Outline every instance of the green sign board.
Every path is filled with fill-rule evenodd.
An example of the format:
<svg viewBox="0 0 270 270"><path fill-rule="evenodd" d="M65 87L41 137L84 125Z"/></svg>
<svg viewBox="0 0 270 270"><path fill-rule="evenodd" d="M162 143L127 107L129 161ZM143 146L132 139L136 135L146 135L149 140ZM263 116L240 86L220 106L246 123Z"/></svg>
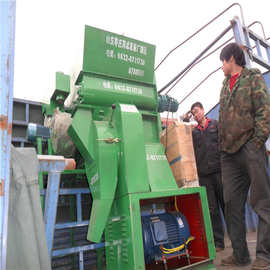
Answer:
<svg viewBox="0 0 270 270"><path fill-rule="evenodd" d="M141 82L153 84L155 51L155 46L147 43L105 31L92 27L86 25L85 30L84 57L83 64L83 72L90 72L107 75L114 77L126 79Z"/></svg>

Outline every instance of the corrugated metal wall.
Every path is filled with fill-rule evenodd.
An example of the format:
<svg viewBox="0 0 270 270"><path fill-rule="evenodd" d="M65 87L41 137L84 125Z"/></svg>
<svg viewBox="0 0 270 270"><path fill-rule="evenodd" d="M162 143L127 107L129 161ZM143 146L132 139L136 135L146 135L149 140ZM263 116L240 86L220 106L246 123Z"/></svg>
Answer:
<svg viewBox="0 0 270 270"><path fill-rule="evenodd" d="M256 214L252 209L248 202L246 205L246 226L248 231L255 231L257 227L258 223L258 219ZM210 118L218 120L219 108L219 104L218 104L212 108L206 115ZM268 73L263 74L265 80L268 87L268 91L270 95L270 72L266 72ZM269 176L270 174L270 157L269 160L269 168L268 166L269 172ZM270 136L268 140L269 142L270 140Z"/></svg>

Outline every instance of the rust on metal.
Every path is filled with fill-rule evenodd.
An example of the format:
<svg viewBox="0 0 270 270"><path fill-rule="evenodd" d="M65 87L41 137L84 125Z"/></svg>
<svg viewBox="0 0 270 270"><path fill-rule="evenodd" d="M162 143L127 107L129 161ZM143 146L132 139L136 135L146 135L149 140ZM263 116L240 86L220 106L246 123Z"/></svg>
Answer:
<svg viewBox="0 0 270 270"><path fill-rule="evenodd" d="M65 163L65 167L64 170L72 170L76 168L76 163L74 159L64 158L63 156L45 155L37 155L39 162L47 162L48 164L59 161Z"/></svg>
<svg viewBox="0 0 270 270"><path fill-rule="evenodd" d="M7 70L9 70L9 69L10 63L9 65L10 59L10 54L7 59L6 64Z"/></svg>
<svg viewBox="0 0 270 270"><path fill-rule="evenodd" d="M9 125L8 123L8 128L7 131L8 129L8 134L11 135L12 135L12 123L11 123Z"/></svg>
<svg viewBox="0 0 270 270"><path fill-rule="evenodd" d="M64 170L74 170L76 167L76 163L74 159L65 159L65 166Z"/></svg>
<svg viewBox="0 0 270 270"><path fill-rule="evenodd" d="M7 73L6 80L6 82L9 86L10 80L10 55L8 55L6 63Z"/></svg>
<svg viewBox="0 0 270 270"><path fill-rule="evenodd" d="M8 134L11 135L12 133L12 126L11 122L9 125L8 121L8 117L4 115L0 115L0 129L3 130L7 130Z"/></svg>
<svg viewBox="0 0 270 270"><path fill-rule="evenodd" d="M8 117L4 115L0 115L0 129L3 130L7 130L8 128Z"/></svg>
<svg viewBox="0 0 270 270"><path fill-rule="evenodd" d="M0 196L3 196L4 194L4 181L5 180L1 179L0 186Z"/></svg>

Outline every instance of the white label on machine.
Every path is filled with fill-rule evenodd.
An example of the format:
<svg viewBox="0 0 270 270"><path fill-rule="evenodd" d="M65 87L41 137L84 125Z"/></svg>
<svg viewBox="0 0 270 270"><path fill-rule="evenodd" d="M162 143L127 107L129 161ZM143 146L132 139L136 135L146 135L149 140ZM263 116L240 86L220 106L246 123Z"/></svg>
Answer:
<svg viewBox="0 0 270 270"><path fill-rule="evenodd" d="M119 91L133 94L142 95L143 93L143 89L141 88L136 87L132 85L122 84L110 81L102 81L102 87L106 89L113 89Z"/></svg>
<svg viewBox="0 0 270 270"><path fill-rule="evenodd" d="M121 111L126 112L138 113L138 112L137 108L133 105L120 104L121 110Z"/></svg>
<svg viewBox="0 0 270 270"><path fill-rule="evenodd" d="M92 186L96 181L97 183L97 181L99 177L98 173L97 173L91 178L90 183Z"/></svg>
<svg viewBox="0 0 270 270"><path fill-rule="evenodd" d="M179 217L178 216L178 221L180 228L183 228L184 226L182 219Z"/></svg>
<svg viewBox="0 0 270 270"><path fill-rule="evenodd" d="M117 217L112 218L112 220L110 221L115 222L120 221L120 217L119 216Z"/></svg>
<svg viewBox="0 0 270 270"><path fill-rule="evenodd" d="M146 159L148 160L159 161L163 160L167 160L166 156L165 155L155 154L147 154Z"/></svg>

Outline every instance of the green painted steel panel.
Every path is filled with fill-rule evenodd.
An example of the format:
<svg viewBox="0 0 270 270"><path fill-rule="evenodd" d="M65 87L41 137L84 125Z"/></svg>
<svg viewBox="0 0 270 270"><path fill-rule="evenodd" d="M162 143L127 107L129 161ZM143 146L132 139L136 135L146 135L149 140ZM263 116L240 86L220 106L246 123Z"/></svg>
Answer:
<svg viewBox="0 0 270 270"><path fill-rule="evenodd" d="M72 139L74 143L79 150L84 159L85 163L89 164L94 161L93 160L93 156L92 158L89 151L89 144L88 146L90 136L91 134L90 132L92 128L93 120L93 116L92 111L88 108L78 108L74 114L73 116L72 123L68 130L68 134Z"/></svg>
<svg viewBox="0 0 270 270"><path fill-rule="evenodd" d="M115 144L108 144L104 140L115 136L115 130L111 128L106 121L92 121L92 113L90 109L82 108L78 108L73 117L73 122L69 129L69 134L73 139L76 146L80 151L84 159L85 163L86 172L93 199L93 201L87 239L96 242L100 242L108 217L115 194L117 182L117 172L118 168L117 147Z"/></svg>
<svg viewBox="0 0 270 270"><path fill-rule="evenodd" d="M110 270L122 269L145 270L145 266L144 255L140 206L140 200L153 199L177 196L180 195L195 194L199 194L202 205L203 216L205 227L209 253L209 258L193 265L179 268L180 269L191 269L206 270L215 269L213 262L215 257L213 237L210 217L206 197L206 192L204 187L199 187L195 188L188 188L162 192L153 192L130 194L122 197L114 201L105 231L106 247L107 269Z"/></svg>
<svg viewBox="0 0 270 270"><path fill-rule="evenodd" d="M146 155L145 150L142 120L141 115L137 109L134 105L120 104L116 104L115 120L115 124L119 134L120 138L120 148L119 171L119 177L118 196L128 193L139 192L145 192L149 191L149 186L146 163Z"/></svg>
<svg viewBox="0 0 270 270"><path fill-rule="evenodd" d="M105 228L110 211L115 195L118 178L118 148L117 144L106 143L106 138L115 138L115 130L110 127L106 121L94 121L92 128L94 130L92 138L88 143L90 152L94 152L95 163L96 167L90 167L88 175L88 180L91 191L93 202L87 238L88 240L100 243L103 232ZM87 170L89 164L85 164Z"/></svg>
<svg viewBox="0 0 270 270"><path fill-rule="evenodd" d="M122 81L118 79L114 79L106 77L100 76L93 76L93 74L84 74L83 77L82 86L78 93L80 95L80 99L81 103L86 104L91 104L99 106L110 106L114 103L134 104L139 108L144 108L150 110L157 110L157 95L155 86L150 86L139 84L133 83L129 81Z"/></svg>
<svg viewBox="0 0 270 270"><path fill-rule="evenodd" d="M46 109L52 112L49 112L53 114L53 111L58 105L62 111L64 110L63 105L65 100L69 94L70 92L70 76L65 74L61 72L56 72L56 88L51 98L50 105L51 108L48 108Z"/></svg>
<svg viewBox="0 0 270 270"><path fill-rule="evenodd" d="M88 239L98 243L105 228L106 254L106 264L108 270L124 269L145 270L140 201L149 199L154 203L166 197L172 199L176 196L191 194L200 199L203 218L200 216L205 232L204 236L207 240L209 258L198 265L194 265L194 269L213 269L213 260L215 256L214 242L205 189L200 187L196 188L178 188L165 155L164 149L159 140L159 133L161 129L160 118L157 112L157 95L154 77L154 63L155 47L149 44L95 28L86 25L83 69L77 82L80 87L78 92L79 96L73 115L73 120L69 133L84 159L86 172L93 198L93 203L88 234Z"/></svg>
<svg viewBox="0 0 270 270"><path fill-rule="evenodd" d="M158 142L159 144L159 130L157 124L157 122L161 119L159 119L158 115L147 115L143 113L142 114L143 123L144 129L144 137L145 143Z"/></svg>
<svg viewBox="0 0 270 270"><path fill-rule="evenodd" d="M70 91L70 76L65 74L61 72L56 72L56 89L59 90L60 90L67 93L68 95Z"/></svg>
<svg viewBox="0 0 270 270"><path fill-rule="evenodd" d="M145 145L146 151L146 156L148 172L149 183L151 188L151 191L158 191L177 190L178 188L177 184L176 183L171 170L169 166L168 161L164 152L164 150L163 146L159 143L153 143L151 144L147 144Z"/></svg>
<svg viewBox="0 0 270 270"><path fill-rule="evenodd" d="M106 246L107 270L126 269L141 270L145 270L144 253L143 248L141 223L140 208L138 201L134 201L132 195L127 195L123 197L114 201L111 213L105 230Z"/></svg>
<svg viewBox="0 0 270 270"><path fill-rule="evenodd" d="M103 74L124 79L153 84L154 82L154 70L155 50L155 46L150 44L113 33L92 27L88 26L85 26L85 36L84 51L83 72L90 72L99 74Z"/></svg>

